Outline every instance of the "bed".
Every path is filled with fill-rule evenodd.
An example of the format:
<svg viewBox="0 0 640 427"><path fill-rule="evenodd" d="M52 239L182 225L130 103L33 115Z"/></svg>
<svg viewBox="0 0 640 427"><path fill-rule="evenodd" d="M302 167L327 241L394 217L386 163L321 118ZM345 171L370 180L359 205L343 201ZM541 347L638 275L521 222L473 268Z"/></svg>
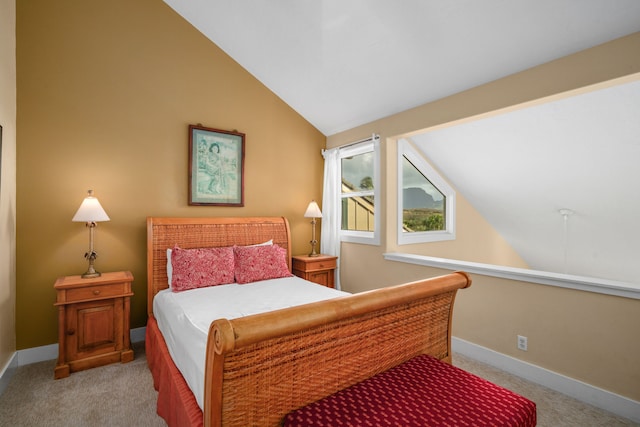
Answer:
<svg viewBox="0 0 640 427"><path fill-rule="evenodd" d="M200 404L172 358L165 339L159 329L154 306L155 295L166 293L169 283L167 272L167 249L177 247L187 249L258 245L268 241L284 249L289 271L291 267L290 231L286 218L276 217L240 218L147 218L148 319L146 342L147 358L158 394L158 413L172 426L196 425L215 426L280 425L286 414L390 369L418 355L426 354L447 362L451 362L451 319L456 290L470 286L471 280L466 274L459 272L439 277L351 295L337 294L312 302L232 319L221 318L211 321L204 346L203 398Z"/></svg>

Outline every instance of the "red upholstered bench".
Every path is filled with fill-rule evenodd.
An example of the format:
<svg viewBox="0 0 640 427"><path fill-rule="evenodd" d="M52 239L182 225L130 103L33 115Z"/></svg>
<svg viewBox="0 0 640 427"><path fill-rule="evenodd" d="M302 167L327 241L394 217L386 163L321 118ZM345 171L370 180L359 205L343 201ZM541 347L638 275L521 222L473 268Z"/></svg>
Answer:
<svg viewBox="0 0 640 427"><path fill-rule="evenodd" d="M536 407L535 403L519 395L456 367L426 355L420 355L391 369L290 413L284 419L284 427L337 426L475 426L516 426L527 427L536 425Z"/></svg>

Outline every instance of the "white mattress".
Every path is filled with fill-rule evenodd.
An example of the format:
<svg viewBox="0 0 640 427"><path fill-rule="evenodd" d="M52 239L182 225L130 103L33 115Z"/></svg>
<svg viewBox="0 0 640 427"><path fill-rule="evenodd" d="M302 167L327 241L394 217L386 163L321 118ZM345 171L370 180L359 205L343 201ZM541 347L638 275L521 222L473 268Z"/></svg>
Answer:
<svg viewBox="0 0 640 427"><path fill-rule="evenodd" d="M349 293L329 288L309 282L297 277L288 277L240 285L232 284L196 289L177 293L167 289L158 293L153 300L153 312L175 364L181 372L196 398L198 405L203 409L205 359L207 336L211 322L220 318L230 319L342 296Z"/></svg>

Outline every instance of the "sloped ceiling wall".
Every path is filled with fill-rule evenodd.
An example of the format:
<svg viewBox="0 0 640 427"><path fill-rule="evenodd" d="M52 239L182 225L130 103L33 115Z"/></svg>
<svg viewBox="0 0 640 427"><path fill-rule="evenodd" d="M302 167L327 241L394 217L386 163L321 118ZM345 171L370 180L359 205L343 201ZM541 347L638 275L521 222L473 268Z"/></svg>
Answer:
<svg viewBox="0 0 640 427"><path fill-rule="evenodd" d="M442 173L505 238L533 269L587 276L637 283L640 270L640 176L640 81L635 81L463 124L424 133L410 138ZM566 220L560 209L569 209Z"/></svg>

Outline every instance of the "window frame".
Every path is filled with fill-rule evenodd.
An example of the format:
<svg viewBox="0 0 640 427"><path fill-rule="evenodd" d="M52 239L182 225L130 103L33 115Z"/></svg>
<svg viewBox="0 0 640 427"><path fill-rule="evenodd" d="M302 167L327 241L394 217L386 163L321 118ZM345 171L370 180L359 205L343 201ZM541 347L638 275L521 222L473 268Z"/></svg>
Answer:
<svg viewBox="0 0 640 427"><path fill-rule="evenodd" d="M339 175L338 184L338 189L340 221L339 220L340 240L344 242L374 245L380 245L380 171L380 151L379 136L376 136L369 140L356 143L340 149L339 154L339 160L340 164L338 170ZM342 194L342 162L343 158L351 157L357 155L368 153L373 152L373 177L374 219L374 231L366 231L342 230L342 203L343 199L351 197L356 197L364 195L370 195L371 191L345 193L349 195Z"/></svg>
<svg viewBox="0 0 640 427"><path fill-rule="evenodd" d="M398 245L402 245L443 241L455 240L456 236L456 231L455 222L456 218L455 207L456 194L454 190L428 162L425 157L414 148L407 140L400 139L397 145L397 197L398 201L397 210L397 241ZM404 201L403 162L404 157L426 177L445 197L445 230L415 232L411 233L407 233L403 231L403 203Z"/></svg>

